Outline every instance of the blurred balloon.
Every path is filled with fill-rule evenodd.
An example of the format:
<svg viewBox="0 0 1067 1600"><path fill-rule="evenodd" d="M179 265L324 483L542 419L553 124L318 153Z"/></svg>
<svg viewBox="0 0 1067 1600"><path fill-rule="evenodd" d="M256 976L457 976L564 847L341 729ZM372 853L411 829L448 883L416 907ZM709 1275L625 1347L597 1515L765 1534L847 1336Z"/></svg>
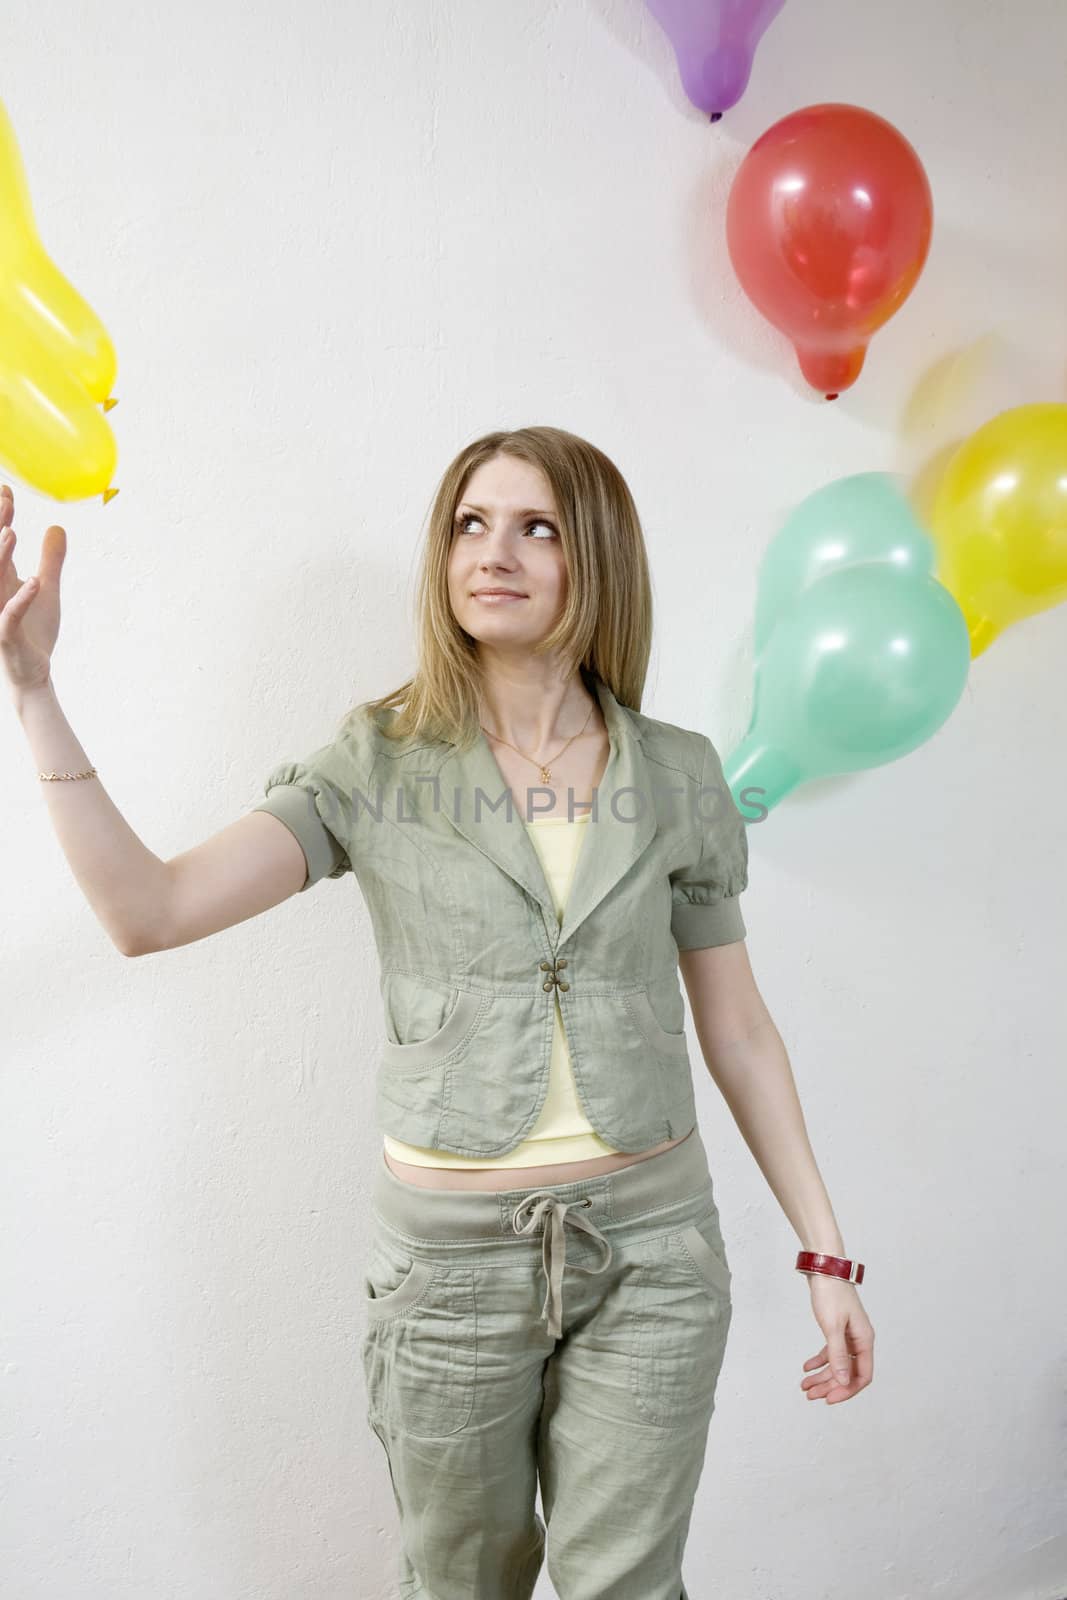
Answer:
<svg viewBox="0 0 1067 1600"><path fill-rule="evenodd" d="M781 617L791 609L800 593L833 570L873 561L888 563L894 570L922 577L932 575L936 564L936 549L928 533L920 526L894 477L882 472L865 472L835 480L811 493L797 506L768 547L760 567L754 629L754 648L757 658Z"/></svg>
<svg viewBox="0 0 1067 1600"><path fill-rule="evenodd" d="M912 569L897 570L890 562L878 561L833 570L803 590L770 635L757 662L752 718L744 739L722 767L741 813L762 806L769 810L801 782L829 775L860 771L896 760L922 745L949 717L965 688L970 657L966 623L956 601L939 582Z"/></svg>
<svg viewBox="0 0 1067 1600"><path fill-rule="evenodd" d="M684 90L692 103L715 121L741 98L748 84L757 43L786 0L647 0L650 11L666 32L674 48Z"/></svg>
<svg viewBox="0 0 1067 1600"><path fill-rule="evenodd" d="M1026 404L1003 412L977 430L953 455L939 486L932 516L932 530L938 557L938 578L957 600L969 627L972 657L977 657L1008 625L1067 601L1067 403Z"/></svg>
<svg viewBox="0 0 1067 1600"><path fill-rule="evenodd" d="M103 492L105 502L119 491L108 487L117 459L116 442L103 413L117 403L110 395L117 367L113 344L97 316L47 255L36 231L29 191L14 130L0 101L0 461L14 477L55 498L70 501Z"/></svg>
<svg viewBox="0 0 1067 1600"><path fill-rule="evenodd" d="M906 300L926 261L932 233L932 197L926 173L912 145L888 122L863 108L830 102L798 110L773 125L751 146L734 179L727 202L726 231L731 263L744 290L757 309L792 340L806 381L832 398L853 384L862 368L870 338Z"/></svg>

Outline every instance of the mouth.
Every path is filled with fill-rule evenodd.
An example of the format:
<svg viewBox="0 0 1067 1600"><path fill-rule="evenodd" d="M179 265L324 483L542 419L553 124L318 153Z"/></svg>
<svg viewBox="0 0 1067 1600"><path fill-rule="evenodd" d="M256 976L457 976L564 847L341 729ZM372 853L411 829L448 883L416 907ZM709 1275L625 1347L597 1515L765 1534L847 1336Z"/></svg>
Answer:
<svg viewBox="0 0 1067 1600"><path fill-rule="evenodd" d="M513 591L477 591L472 594L472 598L483 603L489 604L514 602L527 598L526 596Z"/></svg>

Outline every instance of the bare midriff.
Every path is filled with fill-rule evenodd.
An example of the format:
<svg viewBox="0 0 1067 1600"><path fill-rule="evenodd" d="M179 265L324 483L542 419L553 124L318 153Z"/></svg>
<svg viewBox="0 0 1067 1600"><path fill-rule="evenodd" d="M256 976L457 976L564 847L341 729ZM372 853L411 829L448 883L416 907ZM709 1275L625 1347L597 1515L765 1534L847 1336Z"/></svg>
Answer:
<svg viewBox="0 0 1067 1600"><path fill-rule="evenodd" d="M587 1160L541 1166L469 1168L457 1169L426 1167L398 1161L382 1150L386 1164L398 1179L422 1187L453 1190L493 1190L540 1187L568 1182L611 1172L658 1155L682 1142L687 1135L664 1141L640 1153L619 1152Z"/></svg>

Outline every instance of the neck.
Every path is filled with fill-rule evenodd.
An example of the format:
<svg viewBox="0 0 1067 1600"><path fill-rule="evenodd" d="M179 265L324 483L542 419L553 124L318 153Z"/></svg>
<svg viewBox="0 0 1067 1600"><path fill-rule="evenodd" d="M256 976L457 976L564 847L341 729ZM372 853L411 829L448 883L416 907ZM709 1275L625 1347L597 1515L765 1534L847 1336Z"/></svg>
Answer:
<svg viewBox="0 0 1067 1600"><path fill-rule="evenodd" d="M585 725L592 726L597 702L586 687L578 669L564 678L540 663L525 672L505 667L488 670L483 677L478 721L489 733L531 754L547 750L579 733Z"/></svg>

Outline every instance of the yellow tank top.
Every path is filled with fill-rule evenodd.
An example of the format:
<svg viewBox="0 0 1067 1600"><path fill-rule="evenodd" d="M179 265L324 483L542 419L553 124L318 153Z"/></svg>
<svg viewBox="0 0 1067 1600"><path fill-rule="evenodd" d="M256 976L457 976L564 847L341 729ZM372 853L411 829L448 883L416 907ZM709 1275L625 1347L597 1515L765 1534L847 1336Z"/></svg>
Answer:
<svg viewBox="0 0 1067 1600"><path fill-rule="evenodd" d="M539 1117L527 1138L511 1151L496 1158L476 1158L410 1145L384 1135L385 1148L395 1159L416 1165L454 1168L527 1167L584 1160L617 1152L594 1132L580 1105L572 1072L557 993L555 999L555 1017L547 1095ZM582 830L589 820L588 812L572 821L566 818L539 818L525 824L538 853L553 895L558 921L562 918L579 851L585 835Z"/></svg>

